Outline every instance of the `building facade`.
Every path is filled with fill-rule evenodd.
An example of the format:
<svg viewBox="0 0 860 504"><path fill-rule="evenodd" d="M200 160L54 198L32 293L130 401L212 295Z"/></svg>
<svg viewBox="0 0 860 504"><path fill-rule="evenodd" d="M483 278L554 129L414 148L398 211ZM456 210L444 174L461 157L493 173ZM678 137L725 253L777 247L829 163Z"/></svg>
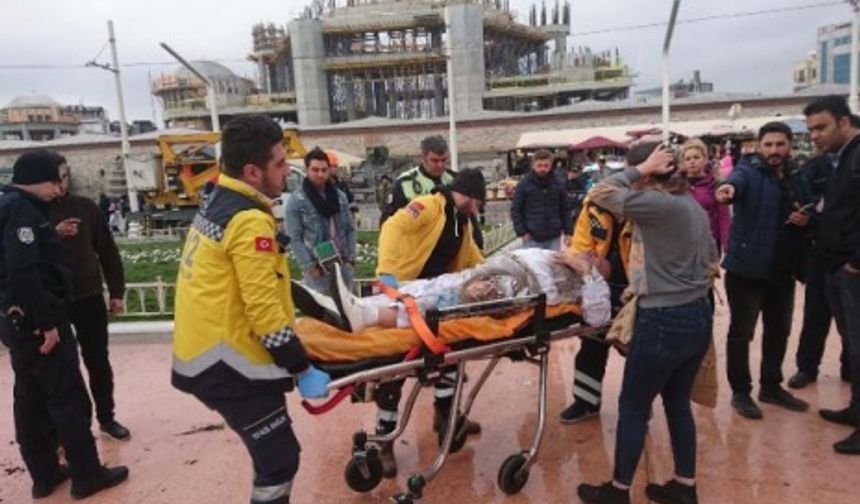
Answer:
<svg viewBox="0 0 860 504"><path fill-rule="evenodd" d="M850 84L851 48L851 22L823 26L818 28L816 48L807 57L794 64L793 79L795 91L816 85L839 84ZM854 55L856 59L859 55Z"/></svg>
<svg viewBox="0 0 860 504"><path fill-rule="evenodd" d="M588 100L607 101L628 98L632 79L617 50L594 53L588 48L568 49L571 10L568 2L530 7L528 21L519 21L506 0L466 0L452 3L439 0L313 0L300 17L283 27L271 23L255 25L252 30L252 51L248 58L258 66L258 89L244 97L244 105L235 107L234 113L262 112L309 127L376 117L391 119L433 119L449 115L448 85L452 85L455 112L459 114L489 110L517 112L544 110ZM198 92L182 87L181 96L197 96L194 107L178 107L175 99L162 99L170 126L189 125L189 109L206 107ZM161 99L163 86L158 85L153 90ZM198 110L198 120L207 112Z"/></svg>

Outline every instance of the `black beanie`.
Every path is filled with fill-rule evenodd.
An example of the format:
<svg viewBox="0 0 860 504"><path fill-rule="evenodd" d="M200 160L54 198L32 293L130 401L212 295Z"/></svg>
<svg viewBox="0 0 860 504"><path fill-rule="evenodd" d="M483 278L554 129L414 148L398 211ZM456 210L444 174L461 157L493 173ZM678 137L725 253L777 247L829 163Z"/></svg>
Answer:
<svg viewBox="0 0 860 504"><path fill-rule="evenodd" d="M23 154L14 162L13 171L12 184L23 185L28 185L37 184L50 181L61 181L59 169L60 164L62 164L62 157L47 150L41 149Z"/></svg>
<svg viewBox="0 0 860 504"><path fill-rule="evenodd" d="M474 198L483 202L486 198L486 187L484 178L481 171L477 169L472 168L460 170L450 185L451 191L457 192L468 197Z"/></svg>

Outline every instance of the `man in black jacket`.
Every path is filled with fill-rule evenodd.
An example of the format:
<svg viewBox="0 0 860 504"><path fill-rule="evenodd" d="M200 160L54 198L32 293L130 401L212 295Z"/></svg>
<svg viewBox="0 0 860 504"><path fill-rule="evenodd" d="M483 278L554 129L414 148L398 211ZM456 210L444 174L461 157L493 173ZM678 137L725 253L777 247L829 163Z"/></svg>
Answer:
<svg viewBox="0 0 860 504"><path fill-rule="evenodd" d="M839 328L847 343L851 370L851 399L848 407L841 410L820 409L820 414L825 420L854 427L854 432L849 436L833 445L837 452L849 454L860 454L860 198L860 137L858 128L853 125L850 111L843 96L828 96L810 103L804 110L811 139L820 152L836 153L836 169L829 182L825 193L819 231L820 246L824 262L828 272L826 280L827 297Z"/></svg>
<svg viewBox="0 0 860 504"><path fill-rule="evenodd" d="M107 468L101 466L90 426L90 404L80 371L74 336L70 327L66 302L70 292L70 277L65 254L54 229L48 221L48 203L60 194L59 157L47 151L41 150L24 154L15 161L11 185L4 187L0 196L0 226L3 232L0 248L0 339L9 348L11 363L15 374L14 395L14 413L16 437L22 457L33 480L32 498L48 497L65 479L72 478L72 497L82 498L125 481L129 470L122 466ZM64 447L69 466L60 465L56 451L60 445Z"/></svg>
<svg viewBox="0 0 860 504"><path fill-rule="evenodd" d="M124 274L121 258L106 220L95 203L87 198L69 194L70 169L65 158L57 154L60 163L61 185L61 195L49 204L49 217L72 261L72 279L73 289L70 306L70 317L89 378L90 389L101 431L114 439L125 440L130 438L130 431L115 419L114 384L108 349L108 309L114 314L123 312ZM103 290L103 275L108 287L109 299L106 308Z"/></svg>
<svg viewBox="0 0 860 504"><path fill-rule="evenodd" d="M796 356L797 371L788 381L789 387L796 389L802 388L816 381L825 348L826 339L832 325L833 315L826 297L826 282L827 270L820 251L818 232L818 225L820 218L820 209L811 208L809 212L811 219L804 239L803 256L803 264L800 279L805 285L803 319ZM816 202L822 199L828 182L834 172L833 155L824 154L808 160L801 168L802 173L809 181L812 196ZM850 366L846 344L842 338L841 366L840 373L843 380L850 382Z"/></svg>
<svg viewBox="0 0 860 504"><path fill-rule="evenodd" d="M565 182L552 168L552 154L547 150L537 150L533 156L532 171L525 175L517 185L511 208L511 216L517 236L521 238L525 248L532 247L554 250L559 250L561 246L562 234L565 247L569 245L573 229L573 221L565 187Z"/></svg>

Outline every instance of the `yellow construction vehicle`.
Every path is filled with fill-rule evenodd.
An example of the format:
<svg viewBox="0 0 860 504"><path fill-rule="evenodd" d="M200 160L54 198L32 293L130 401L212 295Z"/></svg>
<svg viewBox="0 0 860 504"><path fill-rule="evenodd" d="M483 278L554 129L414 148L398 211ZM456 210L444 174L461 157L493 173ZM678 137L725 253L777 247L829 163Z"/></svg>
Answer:
<svg viewBox="0 0 860 504"><path fill-rule="evenodd" d="M127 159L129 177L127 182L130 189L142 195L142 212L146 218L176 222L190 220L196 207L200 204L203 186L208 182L216 180L220 170L215 153L215 145L220 139L220 134L213 132L163 135L157 138L159 155L132 155ZM283 142L288 159L303 158L306 152L296 130L284 130Z"/></svg>

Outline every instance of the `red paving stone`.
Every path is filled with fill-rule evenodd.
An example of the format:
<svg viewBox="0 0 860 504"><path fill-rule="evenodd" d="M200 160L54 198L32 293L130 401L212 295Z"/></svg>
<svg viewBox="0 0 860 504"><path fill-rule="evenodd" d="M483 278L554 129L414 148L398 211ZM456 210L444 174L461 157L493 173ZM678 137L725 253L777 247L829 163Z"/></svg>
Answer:
<svg viewBox="0 0 860 504"><path fill-rule="evenodd" d="M438 478L428 486L423 502L540 503L578 502L575 487L581 482L601 482L610 476L622 360L613 353L605 387L605 405L600 419L565 427L555 419L571 396L572 362L579 342L571 341L554 346L551 358L548 421L542 452L521 495L505 496L496 486L497 471L504 458L529 445L536 418L537 371L533 366L502 362L476 403L473 417L483 423L484 432L451 457ZM133 439L126 443L98 439L104 462L131 466L130 481L87 500L93 504L124 503L168 504L191 502L247 503L251 478L250 462L239 440L227 429L180 436L181 432L220 422L219 418L190 397L169 386L170 347L165 343L112 345L112 360L116 374L118 418L133 430ZM840 407L848 403L849 387L838 379L838 344L832 334L818 383L799 393L812 404L808 413L794 413L763 404L765 418L761 422L742 419L732 413L722 366L720 399L716 410L694 407L699 433L699 495L702 503L809 503L846 504L859 502L856 480L860 472L860 458L834 454L830 445L848 434L850 428L827 424L818 418L817 407ZM293 489L294 503L383 503L416 467L426 468L435 457L436 439L431 430L431 393L423 392L416 409L417 415L396 447L401 473L396 481L385 481L370 494L354 494L343 481L343 469L349 457L352 431L373 425L374 412L372 406L344 404L327 415L313 418L301 409L296 393L287 400L303 448L301 468ZM28 474L14 469L22 466L14 440L11 411L12 373L5 354L0 357L0 503L30 502ZM672 462L662 409L658 405L644 456L634 484L634 502L647 503L643 490L646 480L661 481L672 474ZM727 319L725 306L718 309L716 334L722 363ZM784 369L787 376L794 371L793 358L800 322L797 318ZM63 485L45 504L70 502L68 484ZM473 364L469 373L476 377L482 364ZM758 337L753 346L754 361L761 346Z"/></svg>

